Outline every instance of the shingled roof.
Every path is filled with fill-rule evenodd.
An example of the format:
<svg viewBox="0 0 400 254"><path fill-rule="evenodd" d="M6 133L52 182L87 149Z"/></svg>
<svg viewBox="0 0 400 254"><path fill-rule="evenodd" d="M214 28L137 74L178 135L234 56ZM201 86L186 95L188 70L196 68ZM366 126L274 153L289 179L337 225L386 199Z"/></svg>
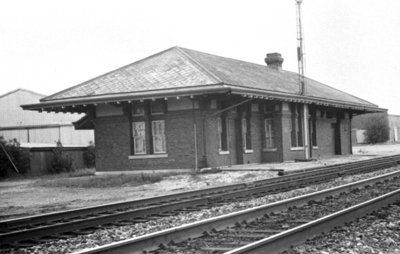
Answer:
<svg viewBox="0 0 400 254"><path fill-rule="evenodd" d="M42 108L106 102L125 101L183 95L192 95L225 92L240 94L245 97L272 99L308 103L373 112L384 111L374 104L306 77L306 88L304 96L299 94L298 75L293 72L273 69L266 66L214 55L179 47L173 47L85 82L42 99L40 104L25 105L25 109L37 110Z"/></svg>

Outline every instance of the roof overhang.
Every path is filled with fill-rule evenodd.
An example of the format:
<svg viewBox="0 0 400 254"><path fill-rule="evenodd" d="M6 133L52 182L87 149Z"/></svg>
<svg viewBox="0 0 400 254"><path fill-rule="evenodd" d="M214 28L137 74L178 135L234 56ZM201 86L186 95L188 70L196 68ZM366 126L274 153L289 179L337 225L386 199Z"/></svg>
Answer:
<svg viewBox="0 0 400 254"><path fill-rule="evenodd" d="M341 101L324 98L315 97L302 95L298 94L293 94L277 92L265 91L265 90L236 86L238 87L232 86L231 89L231 94L238 94L244 96L242 97L254 98L272 100L277 100L289 102L303 103L308 104L313 104L321 106L331 107L338 108L347 109L366 112L387 112L387 109L380 108L376 105L372 104L371 105L363 104L349 103L345 101Z"/></svg>
<svg viewBox="0 0 400 254"><path fill-rule="evenodd" d="M60 112L74 112L83 113L88 111L87 106L108 103L115 103L119 104L123 102L131 103L133 101L140 100L177 97L184 96L195 96L209 94L220 94L224 93L237 94L247 98L271 100L278 100L283 101L318 105L322 106L346 109L362 112L387 112L387 109L380 108L376 105L372 104L358 104L324 98L315 97L289 93L277 92L265 90L219 83L219 84L206 85L168 89L161 89L135 92L112 94L94 95L82 97L77 97L45 101L35 104L22 105L21 107L25 110L47 111Z"/></svg>
<svg viewBox="0 0 400 254"><path fill-rule="evenodd" d="M208 94L223 93L228 93L231 89L223 84L215 84L211 85L205 85L199 86L168 89L163 89L135 92L114 94L94 95L88 96L44 101L34 104L20 105L25 110L48 111L54 111L58 112L62 111L69 112L86 112L85 108L89 105L95 105L105 103L116 103L127 102L129 103L135 100L141 100L163 98L167 98L183 96L192 96Z"/></svg>

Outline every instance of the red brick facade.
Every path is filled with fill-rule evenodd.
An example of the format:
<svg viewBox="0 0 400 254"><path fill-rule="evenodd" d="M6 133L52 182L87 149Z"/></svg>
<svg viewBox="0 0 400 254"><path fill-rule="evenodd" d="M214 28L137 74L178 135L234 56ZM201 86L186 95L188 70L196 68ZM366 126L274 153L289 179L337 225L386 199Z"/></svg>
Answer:
<svg viewBox="0 0 400 254"><path fill-rule="evenodd" d="M242 98L212 97L202 98L191 98L169 99L167 103L167 109L164 114L151 116L152 119L165 121L165 131L166 153L156 154L134 155L132 151L132 130L130 113L131 104L126 103L113 111L108 109L107 114L98 111L95 121L95 139L97 152L96 163L98 171L140 170L153 169L189 169L232 165L239 164L286 161L305 158L304 147L293 148L291 143L292 115L289 102L283 102L260 100L254 100L241 104ZM311 154L312 158L316 158L338 154L351 154L350 135L350 118L348 113L330 108L318 107L316 111L316 138L317 146L313 147ZM220 142L220 132L218 122L221 117L226 118L227 151L221 151ZM265 119L272 119L274 147L266 148L266 142ZM243 135L243 128L249 129L250 137L246 139L248 149L244 149L243 142L247 135ZM272 112L264 112L265 104L273 104ZM147 137L147 144L151 145L151 137ZM249 121L247 127L243 124Z"/></svg>

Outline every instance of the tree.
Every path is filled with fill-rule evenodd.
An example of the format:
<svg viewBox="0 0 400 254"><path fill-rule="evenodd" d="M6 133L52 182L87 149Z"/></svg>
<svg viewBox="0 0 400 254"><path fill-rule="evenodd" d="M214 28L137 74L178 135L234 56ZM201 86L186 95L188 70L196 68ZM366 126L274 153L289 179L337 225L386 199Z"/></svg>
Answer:
<svg viewBox="0 0 400 254"><path fill-rule="evenodd" d="M365 134L367 143L373 143L371 144L386 142L389 138L389 127L387 115L378 114L380 115L375 115L371 116L369 120L366 124L366 132Z"/></svg>
<svg viewBox="0 0 400 254"><path fill-rule="evenodd" d="M0 147L1 145L0 152L0 177L8 177L13 175L17 173L14 167L15 166L20 174L24 174L27 173L30 167L30 163L29 152L25 150L20 147L20 143L15 139L11 140L7 142L1 135L0 138Z"/></svg>
<svg viewBox="0 0 400 254"><path fill-rule="evenodd" d="M49 173L57 173L70 172L74 170L73 165L73 161L72 157L68 155L64 155L62 143L59 141L57 141L57 146L53 150L53 157L51 161L51 166L49 169Z"/></svg>

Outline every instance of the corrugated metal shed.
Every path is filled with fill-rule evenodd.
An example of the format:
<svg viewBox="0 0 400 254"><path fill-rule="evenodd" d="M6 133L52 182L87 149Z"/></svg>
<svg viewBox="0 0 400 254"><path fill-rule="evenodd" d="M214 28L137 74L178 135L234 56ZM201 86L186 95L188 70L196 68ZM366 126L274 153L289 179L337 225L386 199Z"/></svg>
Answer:
<svg viewBox="0 0 400 254"><path fill-rule="evenodd" d="M15 138L22 143L54 143L59 140L65 145L88 145L90 141L94 141L94 132L90 130L78 131L74 129L72 122L79 120L85 114L54 113L27 111L23 110L20 105L28 103L38 103L40 99L45 96L25 89L17 89L0 96L0 136L2 136L7 140Z"/></svg>

